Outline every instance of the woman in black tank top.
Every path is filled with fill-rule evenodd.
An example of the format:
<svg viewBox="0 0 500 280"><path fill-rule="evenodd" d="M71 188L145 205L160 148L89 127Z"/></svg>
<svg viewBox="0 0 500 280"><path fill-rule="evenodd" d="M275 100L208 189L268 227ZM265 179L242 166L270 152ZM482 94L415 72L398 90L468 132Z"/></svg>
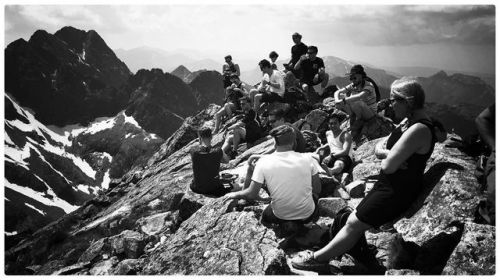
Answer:
<svg viewBox="0 0 500 280"><path fill-rule="evenodd" d="M404 120L389 136L384 142L385 146L377 145L376 153L379 158L383 158L378 182L370 192L361 202L356 209L349 217L346 224L326 246L318 251L305 254L294 259L291 264L297 269L312 270L324 269L330 259L341 255L350 250L363 235L365 231L373 227L377 227L391 221L400 216L409 208L421 192L426 163L434 149L435 137L432 123L424 108L425 96L422 87L414 80L407 77L394 81L391 87L391 103L398 121Z"/></svg>

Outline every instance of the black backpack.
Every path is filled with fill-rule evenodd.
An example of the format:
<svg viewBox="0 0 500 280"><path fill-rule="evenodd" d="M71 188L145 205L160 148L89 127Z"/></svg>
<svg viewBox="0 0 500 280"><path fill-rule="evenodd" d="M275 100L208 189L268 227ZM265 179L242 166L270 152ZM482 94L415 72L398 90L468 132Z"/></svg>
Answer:
<svg viewBox="0 0 500 280"><path fill-rule="evenodd" d="M342 228L346 223L349 216L353 211L352 207L346 206L339 211L334 217L334 221L331 225L329 231L329 237L331 241ZM353 247L347 253L356 259L361 259L365 258L368 251L368 243L364 234Z"/></svg>

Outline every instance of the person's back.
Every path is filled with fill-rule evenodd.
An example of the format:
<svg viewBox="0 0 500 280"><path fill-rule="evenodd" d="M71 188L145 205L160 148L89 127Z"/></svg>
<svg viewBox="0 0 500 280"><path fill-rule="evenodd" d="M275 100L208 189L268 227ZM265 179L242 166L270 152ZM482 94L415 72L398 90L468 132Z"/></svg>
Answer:
<svg viewBox="0 0 500 280"><path fill-rule="evenodd" d="M211 147L206 147L202 145L196 144L190 151L193 169L193 182L190 188L195 192L203 194L219 194L223 191L224 187L219 178L219 173L220 165L223 154L221 148Z"/></svg>
<svg viewBox="0 0 500 280"><path fill-rule="evenodd" d="M316 167L313 164L311 156L293 151L287 151L285 152L276 152L272 154L264 156L257 162L252 180L266 183L272 199L271 206L275 215L280 219L289 220L298 220L307 218L313 213L315 208L312 193L312 189L311 178Z"/></svg>

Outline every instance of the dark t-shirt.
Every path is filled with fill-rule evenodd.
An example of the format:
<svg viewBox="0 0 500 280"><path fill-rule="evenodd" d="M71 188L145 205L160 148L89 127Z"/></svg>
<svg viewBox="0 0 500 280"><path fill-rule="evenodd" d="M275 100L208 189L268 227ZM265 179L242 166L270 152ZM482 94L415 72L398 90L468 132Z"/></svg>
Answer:
<svg viewBox="0 0 500 280"><path fill-rule="evenodd" d="M205 194L218 194L225 188L219 178L219 169L223 153L220 147L213 147L209 148L198 144L190 149L193 169L193 180L191 188L194 192Z"/></svg>
<svg viewBox="0 0 500 280"><path fill-rule="evenodd" d="M303 43L302 42L297 45L293 45L291 49L291 61L294 65L297 63L301 56L307 53L307 46Z"/></svg>
<svg viewBox="0 0 500 280"><path fill-rule="evenodd" d="M243 117L242 121L245 125L245 129L246 133L245 141L248 143L252 143L262 137L263 133L261 126L259 121L257 120L255 110L251 109L246 113L244 115L244 119Z"/></svg>
<svg viewBox="0 0 500 280"><path fill-rule="evenodd" d="M312 81L315 75L318 74L318 70L325 67L324 62L321 58L317 57L314 61L308 59L301 62L301 68L303 71L303 81Z"/></svg>

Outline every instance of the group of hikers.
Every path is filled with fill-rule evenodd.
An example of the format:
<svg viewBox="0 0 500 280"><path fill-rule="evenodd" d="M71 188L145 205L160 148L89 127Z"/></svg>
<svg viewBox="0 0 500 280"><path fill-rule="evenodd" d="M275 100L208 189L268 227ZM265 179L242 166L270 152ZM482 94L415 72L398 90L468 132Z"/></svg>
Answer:
<svg viewBox="0 0 500 280"><path fill-rule="evenodd" d="M306 225L316 221L319 217L318 202L322 188L319 174L323 172L334 179L353 168L353 143L361 137L362 127L377 116L378 87L367 75L362 65L354 65L347 74L351 83L333 93L336 110L327 118L326 143L313 151L306 151L306 144L302 132L292 124L286 122L284 109L277 108L267 114L267 128L262 126L259 116L262 103L287 102L285 80L295 80L306 94L316 85L321 85L320 96L329 82L322 59L317 57L318 49L314 46L307 47L301 40L302 36L295 32L292 36L294 44L291 50L291 59L280 72L275 63L278 56L277 52L271 52L270 61L263 59L258 64L263 74L261 83L255 88L248 88L239 78L239 67L232 62L231 56L227 56L223 71L226 102L215 115L215 128L203 127L198 130L199 142L191 150L194 178L190 188L196 193L248 201L271 201L261 216L261 223L268 227L279 227L285 224ZM444 141L446 133L442 126L436 127L436 121L431 118L424 108L425 96L423 88L413 77L403 77L393 82L390 89L389 105L395 126L392 132L378 143L375 149L376 157L382 159L378 179L373 188L350 214L345 224L327 245L317 251L300 254L291 261L295 269L321 271L328 267L329 260L348 252L364 234L366 230L389 223L404 213L422 192L424 172L427 161L433 152L435 143ZM249 156L248 169L243 185L219 177L220 165L236 158L240 143L252 143L274 138L274 148L270 154ZM229 126L222 147L212 146L212 134L220 131L223 119L227 119L237 114L241 115L235 123ZM494 214L494 196L483 207ZM491 123L487 123L481 130L491 135ZM350 128L346 129L340 125L349 118ZM261 189L267 191L268 197L260 197ZM494 149L494 133L493 140L487 141ZM478 121L485 119L494 121L491 115Z"/></svg>

